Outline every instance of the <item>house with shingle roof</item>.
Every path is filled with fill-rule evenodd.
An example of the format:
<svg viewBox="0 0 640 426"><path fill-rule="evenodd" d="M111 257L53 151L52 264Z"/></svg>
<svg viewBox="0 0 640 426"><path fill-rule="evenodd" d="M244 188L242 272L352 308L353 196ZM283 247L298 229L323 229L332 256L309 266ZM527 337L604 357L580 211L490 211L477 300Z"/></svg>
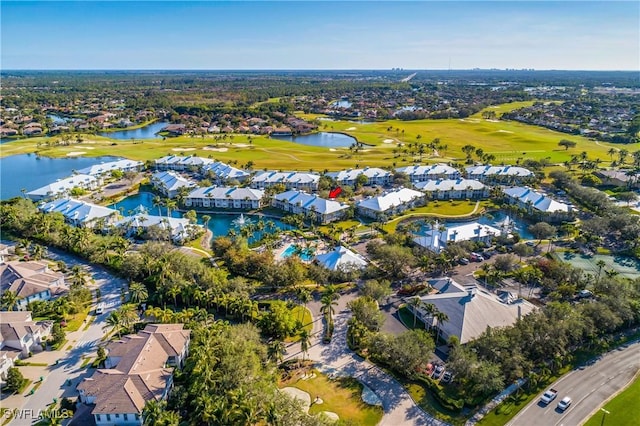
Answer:
<svg viewBox="0 0 640 426"><path fill-rule="evenodd" d="M91 412L97 425L142 425L142 413L147 402L151 400L161 401L167 399L173 384L174 367L181 368L188 354L190 331L184 330L182 324L150 324L135 335L128 335L117 341L111 342L106 346L107 357L105 361L105 368L97 370L90 378L85 378L78 386L79 398L82 403L95 405Z"/></svg>
<svg viewBox="0 0 640 426"><path fill-rule="evenodd" d="M21 357L27 357L30 351L36 350L40 348L42 343L50 333L53 323L50 321L42 321L34 322L30 311L20 311L16 312L3 312L0 316L0 379L6 378L6 371L13 365L15 360Z"/></svg>
<svg viewBox="0 0 640 426"><path fill-rule="evenodd" d="M68 288L65 283L64 274L50 270L46 261L29 261L25 262L17 261L12 261L0 264L0 288L2 292L11 291L17 296L17 308L20 310L26 309L27 305L31 302L39 300L50 300L68 292Z"/></svg>

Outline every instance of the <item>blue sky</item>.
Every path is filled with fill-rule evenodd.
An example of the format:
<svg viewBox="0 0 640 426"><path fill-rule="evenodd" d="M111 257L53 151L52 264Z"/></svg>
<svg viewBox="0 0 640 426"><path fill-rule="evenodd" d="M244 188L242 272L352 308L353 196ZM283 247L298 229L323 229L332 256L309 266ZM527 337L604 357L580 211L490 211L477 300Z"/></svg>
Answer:
<svg viewBox="0 0 640 426"><path fill-rule="evenodd" d="M640 70L640 2L520 1L486 2L482 1L346 2L199 1L165 2L90 1L78 2L30 2L2 0L0 4L1 22L1 69L388 69L395 67L410 69L443 69L508 68L615 70Z"/></svg>

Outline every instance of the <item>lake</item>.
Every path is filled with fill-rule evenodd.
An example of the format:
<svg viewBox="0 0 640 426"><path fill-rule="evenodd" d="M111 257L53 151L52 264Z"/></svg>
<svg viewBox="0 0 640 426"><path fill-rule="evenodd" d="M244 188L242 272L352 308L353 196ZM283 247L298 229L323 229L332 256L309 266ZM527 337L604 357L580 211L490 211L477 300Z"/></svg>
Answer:
<svg viewBox="0 0 640 426"><path fill-rule="evenodd" d="M0 199L6 199L22 195L21 191L22 187L28 191L36 189L55 181L72 175L73 171L105 162L118 160L122 158L108 156L87 158L83 157L56 158L38 157L34 154L23 154L0 158Z"/></svg>
<svg viewBox="0 0 640 426"><path fill-rule="evenodd" d="M108 206L118 210L125 215L130 215L134 214L134 210L140 206L146 207L148 214L166 216L167 212L166 208L154 206L153 201L155 194L148 192L142 192L130 196L117 203ZM240 214L224 214L206 213L211 218L208 224L208 228L212 231L214 238L220 236L226 236L231 228L235 228L238 232L241 226L233 221L239 220ZM291 229L291 227L276 219L268 218L263 218L265 223L270 221L273 222L274 228L271 232L275 232L282 230ZM245 219L254 223L258 222L259 216L255 215L244 215ZM256 231L254 237L249 239L249 244L261 238L262 233ZM171 216L177 218L181 218L183 214L172 209ZM205 213L198 213L198 222L202 224L202 217Z"/></svg>
<svg viewBox="0 0 640 426"><path fill-rule="evenodd" d="M319 132L306 135L290 136L270 136L274 139L285 140L304 145L316 146L334 148L345 147L349 147L358 141L354 138L346 134L331 132Z"/></svg>
<svg viewBox="0 0 640 426"><path fill-rule="evenodd" d="M124 140L137 139L147 139L162 138L162 136L156 134L159 132L170 123L164 122L155 122L141 128L129 130L124 130L109 132L101 132L99 135L107 138Z"/></svg>

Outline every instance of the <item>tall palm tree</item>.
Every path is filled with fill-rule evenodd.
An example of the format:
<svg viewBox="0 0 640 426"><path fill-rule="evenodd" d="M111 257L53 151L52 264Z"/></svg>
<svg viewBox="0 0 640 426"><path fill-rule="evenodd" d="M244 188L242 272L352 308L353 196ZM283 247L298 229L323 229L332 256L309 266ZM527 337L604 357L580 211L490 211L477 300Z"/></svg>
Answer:
<svg viewBox="0 0 640 426"><path fill-rule="evenodd" d="M106 318L106 325L102 329L111 328L111 332L115 332L118 336L119 339L121 334L122 328L122 319L120 313L117 311L112 311L110 315Z"/></svg>
<svg viewBox="0 0 640 426"><path fill-rule="evenodd" d="M336 299L332 297L328 293L321 297L321 311L324 315L330 329L333 324L333 315L335 312L334 306L337 305Z"/></svg>
<svg viewBox="0 0 640 426"><path fill-rule="evenodd" d="M449 321L449 318L447 314L438 310L437 309L433 315L437 322L436 328L437 326L436 342L438 341L437 340L440 336L442 330L442 326L443 326L445 322Z"/></svg>
<svg viewBox="0 0 640 426"><path fill-rule="evenodd" d="M413 315L414 319L413 326L414 329L416 327L418 312L418 310L423 304L422 300L418 297L415 297L410 300L409 305L411 308Z"/></svg>
<svg viewBox="0 0 640 426"><path fill-rule="evenodd" d="M71 269L71 285L74 287L80 288L84 287L86 283L90 276L86 271L81 265L74 265Z"/></svg>
<svg viewBox="0 0 640 426"><path fill-rule="evenodd" d="M268 344L268 358L277 363L282 362L283 358L283 353L285 349L285 346L282 340L274 340Z"/></svg>
<svg viewBox="0 0 640 426"><path fill-rule="evenodd" d="M303 354L303 362L305 358L305 354L309 355L308 354L308 352L310 345L310 336L309 332L305 329L302 329L299 333L300 342L301 348L301 350Z"/></svg>
<svg viewBox="0 0 640 426"><path fill-rule="evenodd" d="M148 292L145 286L138 282L131 282L129 285L129 298L130 302L138 304L146 301L148 297Z"/></svg>
<svg viewBox="0 0 640 426"><path fill-rule="evenodd" d="M151 426L159 424L163 414L165 405L166 404L164 401L160 401L152 399L145 404L142 415L143 421L143 425L147 426Z"/></svg>
<svg viewBox="0 0 640 426"><path fill-rule="evenodd" d="M307 305L311 300L311 295L308 289L304 288L298 288L296 292L296 296L298 301L303 305L303 306L305 310ZM300 320L301 318L301 321L304 315L304 310L301 310Z"/></svg>

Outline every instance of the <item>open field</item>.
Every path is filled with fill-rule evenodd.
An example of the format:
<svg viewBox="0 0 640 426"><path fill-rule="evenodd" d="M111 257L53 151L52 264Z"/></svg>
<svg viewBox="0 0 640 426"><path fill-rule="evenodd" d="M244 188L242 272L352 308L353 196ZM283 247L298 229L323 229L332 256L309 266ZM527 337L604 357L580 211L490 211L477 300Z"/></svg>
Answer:
<svg viewBox="0 0 640 426"><path fill-rule="evenodd" d="M429 142L438 137L441 143L447 145L447 149L437 155L425 154L422 162L452 161L464 159L461 147L470 143L497 157L495 163L514 163L520 158L536 159L549 157L552 163L560 163L570 159L572 155L585 151L592 157L608 161L607 151L612 147L626 149L630 151L640 150L640 144L618 145L592 141L583 137L569 135L534 126L513 122L489 121L481 119L477 114L466 119L400 121L396 120L362 124L349 121L322 121L319 130L341 132L354 136L361 142L372 145L363 152L353 153L347 148L338 148L333 151L326 147L309 146L257 136L235 135L223 141L217 141L211 136L203 138L187 136L139 141L117 140L91 135L82 135L86 142L64 146L46 146L53 138L34 138L3 144L0 150L0 157L36 152L43 156L62 157L73 155L95 156L114 155L139 160L151 160L166 155L195 155L213 158L227 162L237 162L240 167L249 161L253 161L253 168L312 170L318 171L370 166L401 166L413 163L411 157L404 159L395 156L393 151L398 148L397 143ZM565 150L556 144L562 139L569 139L577 143L577 147ZM491 108L498 112L510 109L520 104L506 104ZM415 155L413 162L420 159ZM302 115L308 118L316 116Z"/></svg>
<svg viewBox="0 0 640 426"><path fill-rule="evenodd" d="M610 413L605 416L605 412L599 411L595 413L585 424L585 426L597 426L602 424L613 425L630 425L636 423L640 415L640 376L637 375L633 383L610 401L602 408Z"/></svg>
<svg viewBox="0 0 640 426"><path fill-rule="evenodd" d="M379 423L383 415L383 411L381 407L371 406L363 402L361 398L362 390L362 385L354 379L350 378L342 378L331 380L316 370L314 370L316 377L306 380L301 380L281 384L281 386L291 386L302 390L310 394L313 401L317 395L324 401L321 405L314 404L310 407L309 414L315 414L324 411L328 411L336 413L343 420L350 424L354 424L366 426L369 425L373 426Z"/></svg>

